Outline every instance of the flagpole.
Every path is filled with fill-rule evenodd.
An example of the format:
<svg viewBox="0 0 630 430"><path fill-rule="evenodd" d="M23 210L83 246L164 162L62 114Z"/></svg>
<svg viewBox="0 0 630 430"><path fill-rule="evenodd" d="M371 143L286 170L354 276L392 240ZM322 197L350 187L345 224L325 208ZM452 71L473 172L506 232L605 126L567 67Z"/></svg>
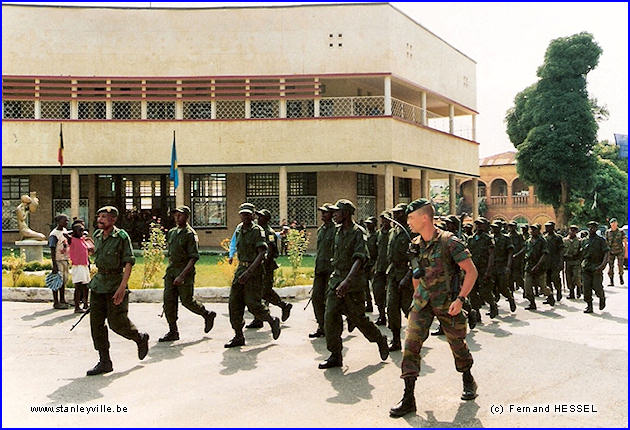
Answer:
<svg viewBox="0 0 630 430"><path fill-rule="evenodd" d="M63 162L59 160L57 161L60 162L60 177L59 181L61 190L63 190ZM62 129L62 123L60 123L60 143L59 143L62 149L61 148L61 152L63 158L63 148L62 144L63 140Z"/></svg>

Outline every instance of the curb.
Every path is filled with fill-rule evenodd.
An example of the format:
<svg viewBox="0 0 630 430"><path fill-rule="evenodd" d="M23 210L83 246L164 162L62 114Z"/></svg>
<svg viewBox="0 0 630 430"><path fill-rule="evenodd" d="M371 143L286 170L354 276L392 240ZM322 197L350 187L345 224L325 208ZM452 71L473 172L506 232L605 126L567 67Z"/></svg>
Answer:
<svg viewBox="0 0 630 430"><path fill-rule="evenodd" d="M52 296L51 291L47 288L4 287L2 290L2 301L31 302L48 302L52 301ZM228 302L230 291L230 287L196 287L194 297L202 302ZM132 303L162 303L163 299L163 288L157 289L134 289L130 290L129 301ZM274 289L281 298L300 300L308 298L311 285L287 287ZM69 302L73 300L74 294L74 288L66 288L65 293L66 300Z"/></svg>

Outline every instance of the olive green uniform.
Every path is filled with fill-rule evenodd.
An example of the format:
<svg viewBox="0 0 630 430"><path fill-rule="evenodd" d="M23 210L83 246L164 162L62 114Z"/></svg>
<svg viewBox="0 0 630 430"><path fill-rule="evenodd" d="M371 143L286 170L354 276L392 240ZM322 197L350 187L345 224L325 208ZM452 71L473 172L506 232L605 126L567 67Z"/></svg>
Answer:
<svg viewBox="0 0 630 430"><path fill-rule="evenodd" d="M580 274L581 266L580 268L581 258L581 241L577 236L573 239L567 237L563 239L564 243L564 250L563 257L566 265L565 269L567 286L570 292L570 298L576 297L574 296L577 289L577 298L581 296L582 292L581 273Z"/></svg>
<svg viewBox="0 0 630 430"><path fill-rule="evenodd" d="M387 294L387 308L388 326L394 334L394 337L399 336L402 324L401 319L401 311L407 318L413 297L413 285L410 277L404 286L400 288L400 283L409 271L409 258L407 253L409 249L409 239L406 233L399 226L395 226L390 231L388 246L388 258L389 266L387 270L388 281Z"/></svg>
<svg viewBox="0 0 630 430"><path fill-rule="evenodd" d="M602 282L603 278L602 270L597 270L598 266L601 264L609 249L605 239L595 234L581 240L582 260L581 264L582 270L582 276L584 295L584 299L587 304L592 304L592 295L593 289L600 300L605 298Z"/></svg>
<svg viewBox="0 0 630 430"><path fill-rule="evenodd" d="M554 286L559 299L561 296L562 286L560 274L563 265L563 261L562 257L564 252L564 244L562 236L554 232L550 233L545 233L545 239L547 242L549 249L549 261L547 267L546 281L549 288L553 291Z"/></svg>
<svg viewBox="0 0 630 430"><path fill-rule="evenodd" d="M376 262L374 268L374 275L372 283L372 286L375 302L379 311L379 315L385 315L387 292L387 274L386 274L388 266L388 250L389 236L391 228L386 230L382 228L378 230L377 239L377 253Z"/></svg>
<svg viewBox="0 0 630 430"><path fill-rule="evenodd" d="M164 286L163 301L164 313L169 324L174 324L178 318L178 296L181 301L182 305L193 313L204 316L208 313L204 306L194 299L194 289L195 269L194 265L185 277L183 283L179 285L174 285L173 281L180 275L188 263L192 259L199 260L198 243L198 236L194 229L187 223L183 228L174 227L167 232L168 256L168 264L164 278Z"/></svg>
<svg viewBox="0 0 630 430"><path fill-rule="evenodd" d="M365 314L365 307L364 284L366 275L364 265L368 257L365 231L353 221L351 227L345 231L342 226L336 227L332 265L333 271L328 284L325 314L325 332L328 351L335 355L341 356L342 348L341 336L343 329L343 322L342 315L346 315L350 323L356 326L369 341L375 343L381 341L382 336L377 326L372 323ZM343 298L339 298L336 294L336 288L346 278L356 259L361 261L361 266Z"/></svg>
<svg viewBox="0 0 630 430"><path fill-rule="evenodd" d="M263 285L262 298L269 303L277 306L282 307L284 303L278 294L273 290L274 278L274 271L279 267L275 261L279 254L277 237L274 230L268 225L263 228L265 235L265 239L267 246L267 252L266 257L263 263L264 265Z"/></svg>
<svg viewBox="0 0 630 430"><path fill-rule="evenodd" d="M502 233L499 233L494 236L495 246L493 269L493 281L498 292L506 298L513 301L513 295L512 291L509 287L510 269L507 265L509 256L514 250L514 246L512 240L509 236Z"/></svg>
<svg viewBox="0 0 630 430"><path fill-rule="evenodd" d="M510 273L510 289L519 288L524 289L524 252L512 259L512 267ZM516 231L508 233L514 247L513 253L518 254L522 250L525 245L525 240L523 236Z"/></svg>
<svg viewBox="0 0 630 430"><path fill-rule="evenodd" d="M105 238L102 230L96 230L94 234L95 254L95 263L99 272L93 277L89 285L92 292L91 296L90 317L91 333L95 350L102 352L109 351L108 331L104 321L107 320L108 326L116 333L128 339L140 342L140 335L136 327L128 318L128 289L125 293L123 301L118 305L114 305L113 297L123 278L123 269L127 263L134 264L135 260L133 253L131 241L128 235L125 231L114 226L110 234Z"/></svg>
<svg viewBox="0 0 630 430"><path fill-rule="evenodd" d="M331 220L318 228L317 233L317 249L316 253L313 286L311 294L314 313L319 329L323 332L325 321L326 292L330 276L333 270L331 261L333 256L334 241L335 233L335 225Z"/></svg>
<svg viewBox="0 0 630 430"><path fill-rule="evenodd" d="M483 279L489 263L490 251L495 248L494 240L487 232L476 232L468 242L468 248L472 256L472 260L478 271L478 276L470 295L471 306L478 311L484 303L488 303L492 307L497 305L493 296L491 279Z"/></svg>
<svg viewBox="0 0 630 430"><path fill-rule="evenodd" d="M618 270L619 275L623 282L622 278L624 269L623 266L624 256L624 246L625 232L618 228L617 230L608 229L605 234L608 247L610 251L608 259L608 275L612 286L613 282L615 259L617 260Z"/></svg>
<svg viewBox="0 0 630 430"><path fill-rule="evenodd" d="M535 305L534 287L540 287L545 297L553 294L546 282L546 266L549 255L549 249L546 241L542 235L538 235L537 237L531 236L526 243L525 262L525 290L524 297ZM531 272L544 254L545 258L536 272Z"/></svg>
<svg viewBox="0 0 630 430"><path fill-rule="evenodd" d="M245 284L239 284L238 279L245 272L257 257L259 248L267 249L264 229L253 222L248 229L241 224L236 228L236 247L239 263L235 273L231 287L229 299L229 312L231 325L237 334L242 333L244 311L246 306L256 319L268 322L271 318L267 307L262 304L262 287L264 272L264 265L260 264L253 272Z"/></svg>
<svg viewBox="0 0 630 430"><path fill-rule="evenodd" d="M367 273L365 289L366 299L366 306L371 309L372 305L372 300L370 288L370 285L373 281L375 265L376 263L378 252L377 242L378 238L378 231L370 232L368 230L367 237L368 259L366 269L366 273Z"/></svg>

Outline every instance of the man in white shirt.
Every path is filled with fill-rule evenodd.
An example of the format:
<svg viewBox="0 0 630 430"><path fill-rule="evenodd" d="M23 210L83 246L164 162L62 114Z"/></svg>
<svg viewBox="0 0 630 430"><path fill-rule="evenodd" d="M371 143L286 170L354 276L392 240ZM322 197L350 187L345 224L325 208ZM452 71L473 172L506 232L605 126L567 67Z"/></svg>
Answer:
<svg viewBox="0 0 630 430"><path fill-rule="evenodd" d="M57 291L53 291L53 305L54 309L68 309L68 305L65 299L65 286L69 277L69 257L68 253L69 249L67 237L68 235L67 227L69 218L66 214L61 214L54 218L57 223L57 227L50 232L48 242L51 250L52 272L60 274L62 279L62 287Z"/></svg>

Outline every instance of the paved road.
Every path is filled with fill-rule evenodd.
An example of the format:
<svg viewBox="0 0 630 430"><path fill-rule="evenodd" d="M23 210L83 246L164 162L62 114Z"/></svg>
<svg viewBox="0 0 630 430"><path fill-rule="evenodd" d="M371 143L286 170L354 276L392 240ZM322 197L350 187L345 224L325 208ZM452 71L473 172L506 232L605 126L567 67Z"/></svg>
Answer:
<svg viewBox="0 0 630 430"><path fill-rule="evenodd" d="M87 319L71 333L69 329L76 317L68 311L53 311L47 303L2 302L3 350L3 426L205 426L276 426L409 427L466 426L487 427L510 426L627 426L628 312L628 291L626 287L606 287L608 302L606 309L589 316L582 313L584 302L564 300L551 311L543 304L535 314L522 309L527 303L518 296L519 310L512 316L503 300L499 318L476 328L467 338L475 360L473 371L479 385L479 397L470 403L459 400L461 377L455 370L446 340L432 337L426 343L423 372L417 386L418 415L396 420L388 418L388 409L401 398L402 382L399 378L400 352L381 363L375 344L370 344L358 333L344 333L344 368L319 371L316 364L328 356L324 339L308 340L306 334L314 328L312 310L303 311L304 301L294 303L294 311L277 342L272 340L269 328L246 332L247 345L239 350L224 350L223 345L231 336L226 303L207 304L220 315L212 332L204 336L201 318L180 309L181 340L170 344L158 344L156 339L166 332L166 320L157 318L161 310L158 304L130 304L131 320L151 335L149 355L141 362L137 360L135 344L110 333L114 372L104 376L86 377L84 372L95 364L98 356L92 348ZM78 406L95 408L88 413L31 412L31 406ZM595 413L553 413L554 404L592 405ZM521 414L507 411L510 404L524 406L551 405L551 412ZM100 407L127 408L127 412L100 412ZM503 414L492 414L492 405L503 406Z"/></svg>

